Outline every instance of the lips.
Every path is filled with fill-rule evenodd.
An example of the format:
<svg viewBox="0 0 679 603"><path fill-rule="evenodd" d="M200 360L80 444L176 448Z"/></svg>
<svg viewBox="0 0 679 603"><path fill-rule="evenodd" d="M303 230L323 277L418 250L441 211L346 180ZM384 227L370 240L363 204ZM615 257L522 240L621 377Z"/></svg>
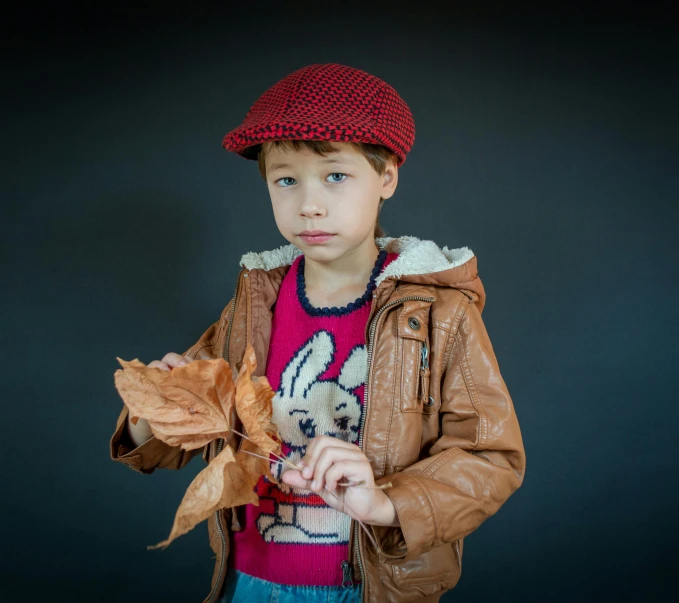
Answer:
<svg viewBox="0 0 679 603"><path fill-rule="evenodd" d="M324 231L315 230L311 231L303 231L299 236L305 243L310 244L317 244L324 243L330 240L334 235Z"/></svg>
<svg viewBox="0 0 679 603"><path fill-rule="evenodd" d="M328 235L332 236L332 233L324 232L326 231L316 230L306 230L302 232L301 231L300 236L319 236Z"/></svg>

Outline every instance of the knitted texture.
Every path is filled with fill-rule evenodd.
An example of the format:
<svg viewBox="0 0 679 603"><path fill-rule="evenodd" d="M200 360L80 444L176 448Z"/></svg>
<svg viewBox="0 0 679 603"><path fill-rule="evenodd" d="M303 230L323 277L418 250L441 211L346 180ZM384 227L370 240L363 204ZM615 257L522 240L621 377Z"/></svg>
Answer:
<svg viewBox="0 0 679 603"><path fill-rule="evenodd" d="M300 256L297 272L296 285L299 300L306 313L312 316L320 316L329 315L338 316L347 314L360 307L370 299L375 288L375 280L384 268L386 259L388 254L386 250L380 250L379 254L369 280L368 286L362 297L357 299L346 306L341 308L336 307L330 308L326 307L320 308L313 307L306 296L306 290L304 272L304 268L305 260L304 256Z"/></svg>
<svg viewBox="0 0 679 603"><path fill-rule="evenodd" d="M351 311L345 307L335 314L310 314L305 306L310 305L304 292L298 289L298 275L304 256L298 256L282 280L273 315L271 337L265 373L274 391L273 418L281 437L283 454L295 464L305 455L308 442L315 437L327 434L357 445L362 410L367 357L364 332L372 304L357 298ZM279 479L283 470L282 465L271 463L272 474L280 481L278 486L262 476L254 489L259 497L259 506L245 505L243 531L234 532L229 564L243 573L280 584L316 586L341 586L343 576L341 563L349 557L348 547L351 517L328 506L320 496L309 490L290 487ZM374 267L384 269L398 254L383 252L379 255ZM374 270L366 291L372 291L375 277L379 272Z"/></svg>
<svg viewBox="0 0 679 603"><path fill-rule="evenodd" d="M402 165L414 142L415 128L412 114L408 106L394 88L379 78L362 70L335 63L310 65L292 72L263 93L250 108L242 124L226 134L223 140L223 147L248 159L257 159L257 147L266 141L293 139L359 142L385 146L398 156L398 166Z"/></svg>

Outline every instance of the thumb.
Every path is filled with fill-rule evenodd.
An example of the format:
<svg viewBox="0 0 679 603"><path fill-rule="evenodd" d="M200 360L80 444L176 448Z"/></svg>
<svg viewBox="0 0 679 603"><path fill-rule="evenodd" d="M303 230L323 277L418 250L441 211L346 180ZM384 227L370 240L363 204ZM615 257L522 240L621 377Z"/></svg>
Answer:
<svg viewBox="0 0 679 603"><path fill-rule="evenodd" d="M295 469L289 469L282 474L282 481L287 484L293 487L301 488L306 489L310 489L310 480L304 479L300 471Z"/></svg>

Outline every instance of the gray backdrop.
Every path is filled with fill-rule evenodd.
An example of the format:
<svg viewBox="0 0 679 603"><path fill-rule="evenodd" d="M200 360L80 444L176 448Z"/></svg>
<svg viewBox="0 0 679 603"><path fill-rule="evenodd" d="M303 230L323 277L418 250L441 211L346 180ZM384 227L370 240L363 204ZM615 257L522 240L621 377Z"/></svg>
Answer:
<svg viewBox="0 0 679 603"><path fill-rule="evenodd" d="M220 141L264 90L294 69L315 62L339 62L367 70L391 83L411 106L417 126L415 145L400 173L398 192L385 206L382 221L390 236L412 235L452 247L469 246L476 254L488 297L483 315L521 424L527 455L525 483L497 513L466 539L461 580L443 601L664 601L671 597L670 578L677 565L676 376L674 346L677 335L677 191L676 36L664 14L553 12L495 9L364 7L342 4L329 9L274 7L180 9L143 1L135 11L78 9L76 4L12 14L3 81L4 119L2 218L3 296L3 554L2 601L201 601L209 590L213 564L205 522L161 552L145 548L167 537L184 490L204 465L199 458L181 471L140 475L108 460L108 442L122 403L112 383L118 357L146 362L186 349L220 313L232 293L241 254L282 245L256 164L222 150Z"/></svg>

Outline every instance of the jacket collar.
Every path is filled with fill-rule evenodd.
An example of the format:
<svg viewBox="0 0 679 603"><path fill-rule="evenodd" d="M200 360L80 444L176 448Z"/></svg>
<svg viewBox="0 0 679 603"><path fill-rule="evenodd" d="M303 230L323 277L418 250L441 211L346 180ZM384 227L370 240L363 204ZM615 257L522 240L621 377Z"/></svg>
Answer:
<svg viewBox="0 0 679 603"><path fill-rule="evenodd" d="M398 238L389 237L377 238L376 242L380 248L400 254L398 258L389 264L376 280L376 286L389 277L401 277L409 275L422 275L447 270L461 265L470 260L475 254L467 247L452 249L445 247L441 248L433 241L420 239L412 236L403 236ZM240 265L250 270L255 269L271 270L283 266L291 265L296 258L302 254L301 250L292 244L288 244L275 249L259 252L248 252L241 257Z"/></svg>
<svg viewBox="0 0 679 603"><path fill-rule="evenodd" d="M418 284L453 287L470 291L475 294L477 303L481 309L485 302L485 293L477 272L477 263L475 254L467 247L454 248L442 247L430 240L423 240L413 236L402 236L397 238L391 237L376 238L376 243L380 248L400 255L390 263L376 279L377 286L388 278ZM271 250L245 253L241 258L240 265L249 270L259 269L269 271L292 264L295 259L303 253L291 243Z"/></svg>

